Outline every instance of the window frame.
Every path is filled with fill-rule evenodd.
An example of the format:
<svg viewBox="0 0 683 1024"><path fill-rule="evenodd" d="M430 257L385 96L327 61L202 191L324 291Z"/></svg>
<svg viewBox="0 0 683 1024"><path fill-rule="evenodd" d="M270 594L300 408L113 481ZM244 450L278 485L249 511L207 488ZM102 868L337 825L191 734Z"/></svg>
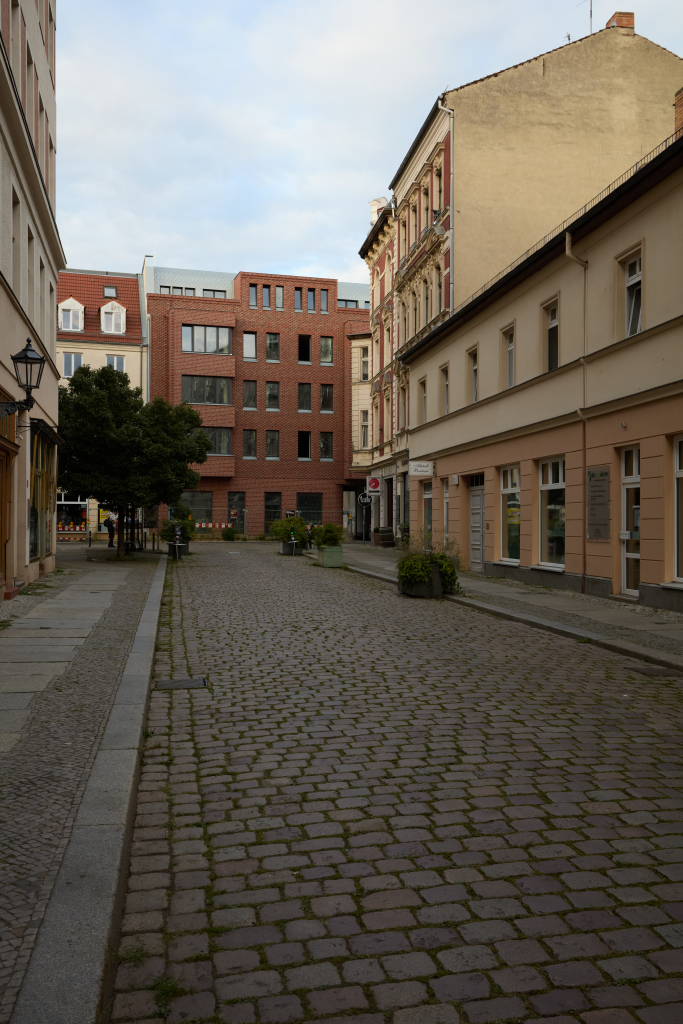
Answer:
<svg viewBox="0 0 683 1024"><path fill-rule="evenodd" d="M329 314L329 289L320 289L320 310L321 314Z"/></svg>
<svg viewBox="0 0 683 1024"><path fill-rule="evenodd" d="M103 297L109 299L118 299L117 290L117 286L113 285L103 285Z"/></svg>
<svg viewBox="0 0 683 1024"><path fill-rule="evenodd" d="M230 450L226 452L211 450L207 454L212 457L233 457L232 444L232 434L233 428L229 427L202 425L199 429L204 431L205 433L210 434L215 431L225 432L228 440L227 446Z"/></svg>
<svg viewBox="0 0 683 1024"><path fill-rule="evenodd" d="M334 366L334 340L332 336L320 336L320 365L325 366ZM329 342L330 359L328 360L323 359L323 342Z"/></svg>
<svg viewBox="0 0 683 1024"><path fill-rule="evenodd" d="M100 332L109 336L116 335L125 335L127 326L126 319L126 308L113 299L102 305L99 310L100 318ZM106 330L107 317L112 317L112 330ZM114 326L116 322L115 317L118 317L121 326L121 330L116 330ZM115 306L119 308L106 308Z"/></svg>
<svg viewBox="0 0 683 1024"><path fill-rule="evenodd" d="M303 311L303 287L295 287L294 292L294 309L296 312Z"/></svg>
<svg viewBox="0 0 683 1024"><path fill-rule="evenodd" d="M312 365L312 335L298 334L298 347L297 352L299 365ZM308 359L302 359L300 358L302 351L301 345L307 342L308 346Z"/></svg>
<svg viewBox="0 0 683 1024"><path fill-rule="evenodd" d="M280 411L280 381L266 381L266 412ZM277 402L276 406L269 404L271 400L271 389L275 389L273 393L275 394Z"/></svg>
<svg viewBox="0 0 683 1024"><path fill-rule="evenodd" d="M630 338L642 332L642 251L636 251L623 262L625 302L625 337ZM636 295L638 296L637 308L638 318L636 330L630 330L634 312ZM629 277L629 267L636 263L636 272Z"/></svg>
<svg viewBox="0 0 683 1024"><path fill-rule="evenodd" d="M320 414L334 414L334 399L333 384L320 383ZM329 397L329 408L323 408Z"/></svg>
<svg viewBox="0 0 683 1024"><path fill-rule="evenodd" d="M271 308L271 284L262 284L262 308L270 310Z"/></svg>
<svg viewBox="0 0 683 1024"><path fill-rule="evenodd" d="M266 429L266 453L265 457L266 461L279 461L280 457L279 448L279 441L280 433L279 429ZM269 447L269 440L271 443L273 438L276 438L276 443L277 455L268 455Z"/></svg>
<svg viewBox="0 0 683 1024"><path fill-rule="evenodd" d="M257 459L257 432L256 428L244 428L242 432L243 434L243 452L242 459L246 461L253 461ZM245 454L248 444L255 454L251 455ZM251 443L253 441L253 449Z"/></svg>
<svg viewBox="0 0 683 1024"><path fill-rule="evenodd" d="M61 331L67 331L71 333L83 333L84 329L84 319L85 307L72 297L59 304L58 329ZM64 314L69 313L70 324L74 314L78 315L79 327L68 326L64 327Z"/></svg>
<svg viewBox="0 0 683 1024"><path fill-rule="evenodd" d="M316 313L316 289L308 287L307 292L307 312L312 313Z"/></svg>
<svg viewBox="0 0 683 1024"><path fill-rule="evenodd" d="M297 386L297 412L300 413L312 414L312 384L307 382L299 382ZM307 408L301 406L301 397L302 395L301 388L309 388L308 395L309 407Z"/></svg>
<svg viewBox="0 0 683 1024"><path fill-rule="evenodd" d="M521 468L519 463L514 463L500 468L500 487L501 503L500 560L508 564L519 565L521 556ZM509 514L510 508L508 495L518 495L519 517L517 542L519 550L517 557L512 557L504 551L510 547ZM508 528L506 538L506 523Z"/></svg>
<svg viewBox="0 0 683 1024"><path fill-rule="evenodd" d="M258 309L258 284L249 283L249 309Z"/></svg>
<svg viewBox="0 0 683 1024"><path fill-rule="evenodd" d="M181 374L181 401L186 402L190 405L209 405L219 407L233 407L233 382L234 378L229 376L219 376L195 374ZM228 402L212 402L206 401L206 382L207 380L226 381L225 389L227 393ZM195 387L195 380L200 380L204 381L204 401L196 401L192 398L188 399L183 397L186 390L186 381L191 381L190 390L193 396ZM216 384L216 392L218 395L219 385Z"/></svg>
<svg viewBox="0 0 683 1024"><path fill-rule="evenodd" d="M556 571L565 571L566 559L566 458L563 454L549 458L540 460L538 466L539 510L539 565L552 568ZM565 495L564 543L565 547L563 551L562 561L553 561L547 560L542 556L546 554L544 543L544 523L543 494L553 490L563 490ZM559 463L559 481L552 481L552 463ZM549 469L547 482L543 482L543 469L546 465Z"/></svg>
<svg viewBox="0 0 683 1024"><path fill-rule="evenodd" d="M333 431L320 431L320 462L334 462L333 451ZM323 456L323 438L329 438L329 450L333 453L329 456Z"/></svg>
<svg viewBox="0 0 683 1024"><path fill-rule="evenodd" d="M641 482L641 453L639 444L625 445L620 454L621 478L621 533L627 533L628 507L627 492L638 489L638 538L631 538L627 539L620 537L622 580L621 592L630 596L635 596L639 595L641 553L640 520L642 507ZM638 562L638 588L627 588L627 565L631 562ZM638 551L627 551L630 543L637 543ZM631 473L627 472L629 454L631 458Z"/></svg>
<svg viewBox="0 0 683 1024"><path fill-rule="evenodd" d="M544 328L544 371L549 373L559 369L561 364L560 355L559 320L559 295L555 297L543 305ZM551 365L554 361L555 365Z"/></svg>
<svg viewBox="0 0 683 1024"><path fill-rule="evenodd" d="M284 286L280 285L275 285L275 310L284 311Z"/></svg>
<svg viewBox="0 0 683 1024"><path fill-rule="evenodd" d="M243 352L242 361L247 362L258 362L257 332L253 331L243 331ZM245 354L246 348L246 339L253 339L253 356L248 356Z"/></svg>
<svg viewBox="0 0 683 1024"><path fill-rule="evenodd" d="M297 448L297 455L298 461L311 461L311 431L302 431L298 431ZM308 456L302 456L298 453L301 451L301 438L307 436L308 440L308 444L307 448L308 452Z"/></svg>
<svg viewBox="0 0 683 1024"><path fill-rule="evenodd" d="M266 363L280 363L280 334L276 332L266 332ZM277 346L277 358L272 358L269 354L269 347L273 344Z"/></svg>
<svg viewBox="0 0 683 1024"><path fill-rule="evenodd" d="M674 552L673 579L678 582L683 582L683 434L674 439Z"/></svg>
<svg viewBox="0 0 683 1024"><path fill-rule="evenodd" d="M370 446L370 433L369 410L360 410L360 435L359 439L360 443L360 450L367 450Z"/></svg>
<svg viewBox="0 0 683 1024"><path fill-rule="evenodd" d="M479 376L478 351L478 345L467 351L468 363L468 376L469 404L476 404L479 400L480 385Z"/></svg>
<svg viewBox="0 0 683 1024"><path fill-rule="evenodd" d="M359 361L360 371L359 378L361 382L369 381L370 377L369 372L369 346L361 346L359 349Z"/></svg>
<svg viewBox="0 0 683 1024"><path fill-rule="evenodd" d="M503 358L505 390L515 387L516 377L516 332L515 325L511 325L503 329L502 333L503 339Z"/></svg>
<svg viewBox="0 0 683 1024"><path fill-rule="evenodd" d="M106 354L106 365L111 367L119 372L125 373L125 356L116 354ZM121 366L115 365L119 360L121 362ZM114 361L114 364L110 363L110 359Z"/></svg>
<svg viewBox="0 0 683 1024"><path fill-rule="evenodd" d="M203 324L181 324L181 352L187 354L205 354L227 356L232 356L232 328L219 325ZM216 331L216 350L208 349L207 329L212 329ZM221 351L220 342L222 331L227 331L227 351ZM204 334L201 344L205 347L195 347L195 344L199 344L199 332L196 337L194 333L200 331ZM189 341L190 347L186 347Z"/></svg>
<svg viewBox="0 0 683 1024"><path fill-rule="evenodd" d="M245 379L242 381L243 385L243 400L242 411L258 411L258 381ZM245 404L247 397L247 392L254 397L254 405L249 405Z"/></svg>
<svg viewBox="0 0 683 1024"><path fill-rule="evenodd" d="M83 353L69 352L62 352L63 360L63 371L62 376L66 379L71 379L76 369L83 365L82 361ZM71 357L71 373L66 373L66 358ZM75 358L79 360L78 365L74 365Z"/></svg>

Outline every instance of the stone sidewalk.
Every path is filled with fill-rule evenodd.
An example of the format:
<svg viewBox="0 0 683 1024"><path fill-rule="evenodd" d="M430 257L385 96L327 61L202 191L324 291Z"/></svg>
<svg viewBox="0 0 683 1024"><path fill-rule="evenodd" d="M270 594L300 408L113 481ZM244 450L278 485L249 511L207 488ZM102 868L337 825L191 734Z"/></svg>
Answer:
<svg viewBox="0 0 683 1024"><path fill-rule="evenodd" d="M209 676L210 688L153 693L112 1015L117 1024L205 1021L239 1024L314 1021L323 1024L474 1024L530 1020L545 1024L679 1024L683 1017L683 709L680 678L644 679L634 660L447 602L413 602L373 579L277 556L272 545L205 545L169 570L157 665L159 675Z"/></svg>
<svg viewBox="0 0 683 1024"><path fill-rule="evenodd" d="M464 595L480 602L530 617L537 617L599 636L606 640L614 640L635 645L659 654L683 659L683 615L675 612L643 607L634 602L595 597L480 575L468 572L459 574L459 582ZM375 548L361 543L344 544L344 559L346 564L396 579L396 563L401 553L398 549Z"/></svg>
<svg viewBox="0 0 683 1024"><path fill-rule="evenodd" d="M102 552L77 545L63 545L58 550L58 570L29 589L33 594L2 605L2 618L10 623L0 635L0 1023L9 1020L66 847L123 666L126 662L156 565L156 559L141 559L121 567Z"/></svg>

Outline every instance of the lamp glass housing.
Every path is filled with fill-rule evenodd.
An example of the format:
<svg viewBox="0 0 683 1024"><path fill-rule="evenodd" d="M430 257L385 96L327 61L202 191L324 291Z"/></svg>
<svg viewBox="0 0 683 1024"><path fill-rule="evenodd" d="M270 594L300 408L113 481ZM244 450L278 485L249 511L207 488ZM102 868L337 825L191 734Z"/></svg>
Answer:
<svg viewBox="0 0 683 1024"><path fill-rule="evenodd" d="M41 381L46 359L34 350L28 338L25 347L18 353L11 357L14 365L16 378L20 387L30 395L31 391L40 387Z"/></svg>

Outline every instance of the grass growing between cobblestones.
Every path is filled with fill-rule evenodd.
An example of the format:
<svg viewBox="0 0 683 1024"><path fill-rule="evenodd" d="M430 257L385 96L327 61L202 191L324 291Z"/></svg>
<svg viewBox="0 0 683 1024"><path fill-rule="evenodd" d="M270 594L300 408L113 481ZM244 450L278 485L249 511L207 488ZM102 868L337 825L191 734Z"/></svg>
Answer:
<svg viewBox="0 0 683 1024"><path fill-rule="evenodd" d="M161 986L169 1019L236 1024L355 1020L359 1024L483 1024L498 1021L582 1021L586 1024L667 1024L683 1020L683 787L681 681L636 678L627 659L443 602L407 602L368 578L306 573L303 558L289 566L255 545L233 560L221 545L205 545L193 563L169 566L156 669L162 676L210 675L210 690L156 691L152 698L131 863L123 941L144 944L151 954L140 966L120 965L112 1019L118 1024L155 1019ZM187 994L171 994L168 978Z"/></svg>

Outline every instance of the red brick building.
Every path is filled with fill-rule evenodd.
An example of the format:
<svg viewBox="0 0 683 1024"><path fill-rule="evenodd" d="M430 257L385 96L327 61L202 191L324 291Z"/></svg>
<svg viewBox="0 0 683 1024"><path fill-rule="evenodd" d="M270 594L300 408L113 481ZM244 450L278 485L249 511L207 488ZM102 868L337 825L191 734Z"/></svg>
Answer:
<svg viewBox="0 0 683 1024"><path fill-rule="evenodd" d="M183 495L198 522L220 524L232 521L251 536L267 532L269 522L294 509L311 521L344 521L343 508L355 509L355 493L363 488L364 480L351 476L350 369L350 336L368 330L369 289L364 285L345 285L331 279L248 273L212 275L153 267L146 261L145 271L147 311L150 319L150 398L161 395L176 405L185 399L198 409L212 440L212 451L206 463L196 468L202 477L198 490Z"/></svg>

